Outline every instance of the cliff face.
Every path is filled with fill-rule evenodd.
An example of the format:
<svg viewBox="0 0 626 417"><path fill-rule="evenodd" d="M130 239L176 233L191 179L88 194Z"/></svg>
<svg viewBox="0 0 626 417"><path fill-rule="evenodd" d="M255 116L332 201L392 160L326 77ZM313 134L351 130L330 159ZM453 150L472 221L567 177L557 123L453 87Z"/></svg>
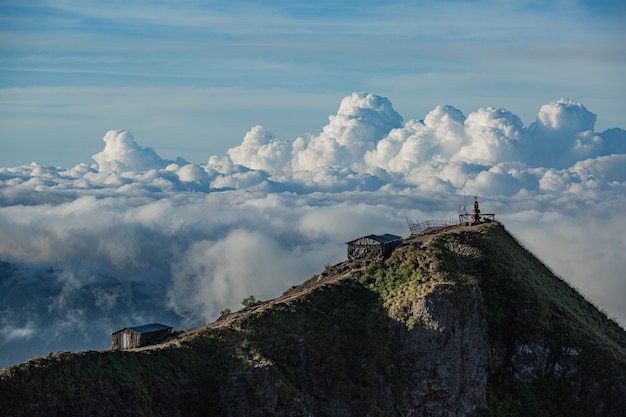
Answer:
<svg viewBox="0 0 626 417"><path fill-rule="evenodd" d="M405 351L415 358L406 395L408 400L406 406L408 415L420 416L425 415L466 416L478 408L484 408L488 405L486 400L489 350L486 338L485 322L479 292L476 288L472 288L466 303L460 307L453 304L448 297L437 293L428 295L415 301L411 307L411 317L417 320L416 326L409 331L403 325L398 326L399 335Z"/></svg>
<svg viewBox="0 0 626 417"><path fill-rule="evenodd" d="M454 306L447 296L433 293L417 299L409 308L409 317L415 319L415 324L408 329L405 322L388 318L383 309L370 292L354 286L328 288L307 298L307 306L298 306L304 313L296 312L277 306L243 325L250 330L248 342L251 350L244 353L253 361L253 367L246 372L230 376L220 391L225 416L305 415L342 416L395 415L418 416L465 416L487 405L488 352L480 296L476 289L470 290L468 299L462 307ZM353 305L324 305L330 300L334 303L336 299ZM273 324L271 328L264 327L261 321ZM369 309L363 315L360 306L365 306Z"/></svg>
<svg viewBox="0 0 626 417"><path fill-rule="evenodd" d="M498 223L480 226L451 228L434 235L413 236L384 262L354 259L337 265L273 300L230 314L200 330L184 333L171 342L148 350L124 352L90 352L56 354L4 369L0 375L0 414L16 416L104 415L257 416L498 416L521 415L550 416L622 416L626 407L626 333L521 247Z"/></svg>

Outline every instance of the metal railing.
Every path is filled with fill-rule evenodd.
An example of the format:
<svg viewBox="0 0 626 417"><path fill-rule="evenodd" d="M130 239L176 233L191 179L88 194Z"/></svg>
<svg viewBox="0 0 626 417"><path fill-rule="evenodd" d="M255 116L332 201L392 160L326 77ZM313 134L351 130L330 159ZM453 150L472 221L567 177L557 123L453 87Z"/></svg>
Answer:
<svg viewBox="0 0 626 417"><path fill-rule="evenodd" d="M439 227L450 226L458 224L458 223L451 219L447 220L438 220L430 219L432 220L427 220L423 222L413 222L409 221L408 223L409 229L411 234L417 234L426 230L433 227Z"/></svg>

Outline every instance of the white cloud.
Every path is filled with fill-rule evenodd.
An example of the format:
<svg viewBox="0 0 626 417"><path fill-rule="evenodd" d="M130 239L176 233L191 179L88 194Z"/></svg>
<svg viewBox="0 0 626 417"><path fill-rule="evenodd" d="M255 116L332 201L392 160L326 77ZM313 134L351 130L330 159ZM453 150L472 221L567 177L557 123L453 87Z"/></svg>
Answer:
<svg viewBox="0 0 626 417"><path fill-rule="evenodd" d="M302 277L310 276L319 271L321 258L314 245L305 242L295 246L282 245L273 236L258 232L241 229L234 229L224 239L217 241L204 240L193 243L172 266L172 283L169 293L169 306L182 315L207 322L215 319L220 311L225 308L236 310L241 308L241 300L250 295L262 300L276 297L292 285L302 283Z"/></svg>
<svg viewBox="0 0 626 417"><path fill-rule="evenodd" d="M177 164L170 164L166 169L169 171L175 172L182 182L195 183L202 186L209 186L210 180L207 171L202 167L198 165L194 164L186 164L181 167Z"/></svg>
<svg viewBox="0 0 626 417"><path fill-rule="evenodd" d="M424 119L424 124L434 130L434 136L438 138L438 144L441 148L441 158L449 158L461 147L465 139L465 134L463 125L466 119L460 110L448 105L438 105L435 109L428 113Z"/></svg>
<svg viewBox="0 0 626 417"><path fill-rule="evenodd" d="M29 324L24 327L18 327L11 325L7 325L1 328L0 329L0 337L3 343L18 341L18 340L31 338L35 335L36 331L32 324Z"/></svg>
<svg viewBox="0 0 626 417"><path fill-rule="evenodd" d="M570 169L570 171L576 173L579 177L584 179L593 178L597 179L606 184L622 183L626 182L626 154L619 154L583 160L575 163Z"/></svg>
<svg viewBox="0 0 626 417"><path fill-rule="evenodd" d="M532 147L531 152L531 160L540 165L559 168L565 168L580 159L599 156L602 149L602 139L593 133L596 119L596 115L587 110L583 104L570 99L561 99L542 106L538 113L537 120L529 126Z"/></svg>
<svg viewBox="0 0 626 417"><path fill-rule="evenodd" d="M70 169L33 164L0 169L0 260L17 265L16 269L0 262L0 327L5 340L0 357L17 354L19 343L28 343L30 354L42 354L43 337L53 337L56 349L73 348L106 347L110 331L129 324L165 320L176 326L196 326L211 320L224 308L236 309L244 297L270 298L321 271L324 265L345 259L344 241L369 233L407 234L404 214L417 221L454 218L466 195L479 195L485 212L493 212L544 261L622 324L626 323L626 309L613 297L623 286L619 262L625 249L619 211L626 202L626 154L618 152L626 141L626 130L616 129L600 133L593 132L594 115L572 100L560 100L542 107L536 122L527 129L516 115L504 109L486 108L464 115L458 108L440 105L428 113L423 121L409 120L403 124L387 99L362 92L347 96L319 134L290 140L280 139L261 126L253 126L239 145L230 149L227 156L210 156L203 165L167 160L136 143L128 131L107 131L104 150L94 156L97 165L79 164ZM532 153L539 139L560 152L555 156ZM594 284L588 285L586 279L595 270ZM71 327L84 330L79 337L71 333Z"/></svg>
<svg viewBox="0 0 626 417"><path fill-rule="evenodd" d="M542 106L539 111L537 119L537 128L559 132L561 134L566 133L573 134L584 131L593 130L596 119L596 115L588 111L582 104L570 99L561 99L556 101Z"/></svg>
<svg viewBox="0 0 626 417"><path fill-rule="evenodd" d="M294 148L293 170L298 171L304 171L322 167L333 168L344 167L356 170L361 170L364 154L375 147L377 141L381 139L392 129L400 126L402 118L393 108L389 100L372 94L360 93L354 93L342 100L336 115L329 117L329 122L319 135L311 137L305 145L302 140L296 141Z"/></svg>
<svg viewBox="0 0 626 417"><path fill-rule="evenodd" d="M264 170L270 173L277 174L288 173L291 156L291 147L289 143L282 141L266 130L261 126L255 126L246 134L240 146L229 149L228 153L233 163L247 167L256 170Z"/></svg>
<svg viewBox="0 0 626 417"><path fill-rule="evenodd" d="M158 169L166 167L171 161L167 161L159 157L152 148L141 148L135 141L131 133L124 130L109 130L105 135L103 139L106 145L104 150L94 155L93 159L97 162L99 171L143 171L151 169ZM182 164L187 162L183 160L178 160L177 163Z"/></svg>
<svg viewBox="0 0 626 417"><path fill-rule="evenodd" d="M467 193L477 195L506 196L512 196L516 194L523 188L523 184L516 178L508 172L501 166L495 166L489 170L480 172L472 179L467 180L465 184L464 189Z"/></svg>
<svg viewBox="0 0 626 417"><path fill-rule="evenodd" d="M469 114L464 123L469 143L461 147L453 157L453 159L469 163L485 165L493 165L499 162L508 161L525 161L523 145L527 135L519 117L504 109L497 109L490 107Z"/></svg>
<svg viewBox="0 0 626 417"><path fill-rule="evenodd" d="M379 141L375 150L368 151L365 155L365 161L376 167L382 168L390 172L408 174L417 167L429 162L440 152L432 131L421 122L412 120L408 122L401 128L391 130L388 135Z"/></svg>

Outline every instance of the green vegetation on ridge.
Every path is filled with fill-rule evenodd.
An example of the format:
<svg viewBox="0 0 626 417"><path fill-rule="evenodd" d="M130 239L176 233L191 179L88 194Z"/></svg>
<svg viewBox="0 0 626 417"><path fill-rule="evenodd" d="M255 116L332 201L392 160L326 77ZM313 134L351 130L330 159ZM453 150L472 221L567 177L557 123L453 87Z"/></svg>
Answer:
<svg viewBox="0 0 626 417"><path fill-rule="evenodd" d="M229 335L225 332L203 331L162 349L137 352L129 351L112 351L58 352L42 358L33 359L21 365L4 368L0 374L0 415L54 415L65 416L88 415L112 415L100 409L117 405L124 408L122 415L174 415L179 411L196 410L204 414L219 412L219 399L213 395L230 373L244 368L244 362L230 349Z"/></svg>
<svg viewBox="0 0 626 417"><path fill-rule="evenodd" d="M297 393L317 391L328 399L344 403L353 411L354 415L365 415L383 412L376 407L375 379L382 379L399 385L401 381L400 369L396 365L399 360L400 347L399 342L390 329L387 315L376 294L352 281L343 281L328 285L288 303L276 304L259 314L250 314L241 321L241 328L246 337L246 347L254 352L258 360L265 360L272 365Z"/></svg>

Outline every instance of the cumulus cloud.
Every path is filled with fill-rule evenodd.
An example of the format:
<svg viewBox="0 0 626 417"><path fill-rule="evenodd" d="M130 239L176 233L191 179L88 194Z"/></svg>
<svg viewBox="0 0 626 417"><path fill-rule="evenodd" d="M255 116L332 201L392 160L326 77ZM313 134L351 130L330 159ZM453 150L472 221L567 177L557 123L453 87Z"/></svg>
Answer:
<svg viewBox="0 0 626 417"><path fill-rule="evenodd" d="M537 120L529 126L530 137L532 146L531 151L531 159L537 165L559 168L565 168L580 159L592 157L600 155L603 147L602 139L593 132L596 119L596 115L586 109L584 105L570 99L561 99L542 106L538 113Z"/></svg>
<svg viewBox="0 0 626 417"><path fill-rule="evenodd" d="M104 150L93 156L96 164L83 163L70 168L44 166L37 163L0 170L0 365L61 349L105 348L110 342L110 332L125 326L160 320L176 327L196 326L215 319L223 308L237 309L244 297L271 298L345 257L345 242L366 233L408 234L405 216L415 220L454 219L466 195L479 195L484 212L495 212L508 228L551 267L622 324L626 323L626 311L613 295L624 293L620 262L624 247L620 214L626 198L626 131L618 128L594 132L595 115L574 100L558 100L540 107L536 121L526 128L512 111L488 107L465 114L450 105L438 105L422 119L403 120L387 99L366 93L354 93L343 99L337 111L318 134L292 139L278 138L263 126L253 126L240 143L222 156L210 155L204 165L162 159L153 149L140 146L128 131L107 131Z"/></svg>
<svg viewBox="0 0 626 417"><path fill-rule="evenodd" d="M138 145L130 132L123 130L109 130L105 135L103 140L106 144L104 150L94 155L93 159L97 162L99 171L143 171L151 169L158 169L163 168L173 161L167 161L158 156L156 152L151 148L143 148ZM179 158L178 163L184 164L187 162Z"/></svg>
<svg viewBox="0 0 626 417"><path fill-rule="evenodd" d="M579 178L588 179L596 179L600 182L607 185L622 184L626 181L626 154L617 154L613 155L589 159L577 162L570 168L570 171L577 174Z"/></svg>
<svg viewBox="0 0 626 417"><path fill-rule="evenodd" d="M524 160L523 149L523 143L526 133L520 118L504 109L491 108L481 109L469 115L464 123L469 143L461 147L453 157L454 160L484 165L492 165L504 161L517 161Z"/></svg>
<svg viewBox="0 0 626 417"><path fill-rule="evenodd" d="M475 177L467 180L464 186L464 190L470 194L479 195L486 195L511 196L518 194L523 187L523 183L504 165L496 165L488 170L479 172Z"/></svg>
<svg viewBox="0 0 626 417"><path fill-rule="evenodd" d="M234 164L241 165L256 170L264 170L271 173L280 174L288 170L288 166L291 159L291 148L290 144L277 138L271 133L267 131L261 126L256 126L246 133L241 145L227 150L230 158Z"/></svg>
<svg viewBox="0 0 626 417"><path fill-rule="evenodd" d="M293 172L326 169L350 168L354 170L361 170L363 163L363 157L365 152L375 147L376 142L394 128L400 126L402 118L393 108L388 99L367 93L354 93L343 99L336 114L329 117L329 123L323 127L322 132L307 139L301 137L291 142L281 140L260 126L253 127L246 135L241 145L230 149L228 153L233 163L253 169L261 169L276 175L288 175Z"/></svg>
<svg viewBox="0 0 626 417"><path fill-rule="evenodd" d="M613 129L608 129L600 134L604 144L604 150L602 154L603 155L622 154L626 153L626 130L618 128L611 128Z"/></svg>
<svg viewBox="0 0 626 417"><path fill-rule="evenodd" d="M562 135L567 134L573 135L579 132L583 132L589 130L593 130L596 120L596 115L587 110L583 104L579 103L574 100L562 98L554 102L542 106L539 111L537 117L536 128L554 131Z"/></svg>
<svg viewBox="0 0 626 417"><path fill-rule="evenodd" d="M361 93L355 93L343 99L336 115L329 117L329 124L325 126L320 134L312 137L306 146L300 143L296 143L296 153L293 164L295 170L308 170L323 167L350 167L357 170L362 163L363 157L365 152L375 147L376 142L381 139L392 129L400 126L402 118L393 108L388 99L371 94Z"/></svg>

